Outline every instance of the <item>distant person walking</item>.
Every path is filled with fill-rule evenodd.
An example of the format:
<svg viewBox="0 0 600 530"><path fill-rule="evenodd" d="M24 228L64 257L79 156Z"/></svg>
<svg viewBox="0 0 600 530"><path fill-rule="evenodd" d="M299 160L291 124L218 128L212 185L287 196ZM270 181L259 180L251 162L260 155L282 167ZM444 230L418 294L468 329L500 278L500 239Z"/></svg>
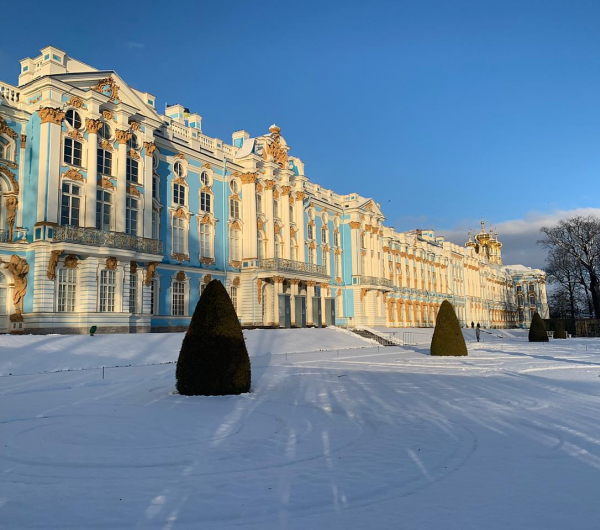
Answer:
<svg viewBox="0 0 600 530"><path fill-rule="evenodd" d="M481 332L479 323L478 322L476 329L476 334L477 342L480 342L480 334Z"/></svg>

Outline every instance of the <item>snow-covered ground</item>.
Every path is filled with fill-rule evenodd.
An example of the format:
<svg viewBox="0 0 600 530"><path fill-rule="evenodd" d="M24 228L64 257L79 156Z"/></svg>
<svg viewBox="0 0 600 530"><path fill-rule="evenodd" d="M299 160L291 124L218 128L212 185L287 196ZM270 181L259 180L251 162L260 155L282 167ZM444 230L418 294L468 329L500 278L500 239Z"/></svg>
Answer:
<svg viewBox="0 0 600 530"><path fill-rule="evenodd" d="M253 391L247 395L223 397L185 397L173 394L175 364L158 364L176 360L182 335L0 337L0 372L18 374L66 369L78 371L0 377L0 528L169 529L437 529L476 530L600 529L600 340L581 339L529 345L523 332L484 334L484 343L473 342L474 332L467 330L469 358L430 358L427 345L418 344L411 349L378 347L344 331L323 330L250 331L246 334L253 365ZM80 369L126 364L134 366L108 369Z"/></svg>

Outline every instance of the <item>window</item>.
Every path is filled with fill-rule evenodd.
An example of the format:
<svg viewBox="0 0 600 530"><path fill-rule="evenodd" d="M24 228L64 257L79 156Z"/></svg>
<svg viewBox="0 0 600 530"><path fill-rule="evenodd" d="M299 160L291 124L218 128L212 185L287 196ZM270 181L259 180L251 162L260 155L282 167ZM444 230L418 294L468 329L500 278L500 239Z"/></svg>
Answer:
<svg viewBox="0 0 600 530"><path fill-rule="evenodd" d="M158 291L159 293L158 281L157 279L153 279L150 284L150 315L157 315L159 312L159 304Z"/></svg>
<svg viewBox="0 0 600 530"><path fill-rule="evenodd" d="M274 218L278 218L280 217L279 202L277 199L274 199L273 202L273 216Z"/></svg>
<svg viewBox="0 0 600 530"><path fill-rule="evenodd" d="M175 162L174 167L174 171L177 177L183 177L185 173L184 167L182 163L178 161L179 162Z"/></svg>
<svg viewBox="0 0 600 530"><path fill-rule="evenodd" d="M174 217L173 220L172 227L173 249L173 253L178 254L186 254L185 220L178 217Z"/></svg>
<svg viewBox="0 0 600 530"><path fill-rule="evenodd" d="M203 222L200 226L200 257L212 257L211 232L211 226Z"/></svg>
<svg viewBox="0 0 600 530"><path fill-rule="evenodd" d="M289 259L293 261L297 261L298 259L298 253L297 242L295 238L292 238L290 241L289 255Z"/></svg>
<svg viewBox="0 0 600 530"><path fill-rule="evenodd" d="M159 212L155 210L152 213L152 239L159 239L160 229L160 212Z"/></svg>
<svg viewBox="0 0 600 530"><path fill-rule="evenodd" d="M232 229L230 235L230 254L231 260L237 261L241 261L241 242L240 231L236 229Z"/></svg>
<svg viewBox="0 0 600 530"><path fill-rule="evenodd" d="M102 270L100 273L100 299L99 312L115 312L115 302L116 280L116 272L112 270Z"/></svg>
<svg viewBox="0 0 600 530"><path fill-rule="evenodd" d="M78 112L74 110L70 109L69 109L66 114L66 120L69 125L73 128L75 129L79 129L82 127L82 123L81 118Z"/></svg>
<svg viewBox="0 0 600 530"><path fill-rule="evenodd" d="M112 195L110 192L103 190L97 190L96 213L96 228L100 230L105 230L110 231L111 229Z"/></svg>
<svg viewBox="0 0 600 530"><path fill-rule="evenodd" d="M363 233L361 233L361 248L366 248L366 243L365 234Z"/></svg>
<svg viewBox="0 0 600 530"><path fill-rule="evenodd" d="M108 140L111 138L112 133L109 125L103 122L98 132L98 134L101 139Z"/></svg>
<svg viewBox="0 0 600 530"><path fill-rule="evenodd" d="M200 195L200 210L204 212L210 213L211 211L211 194L210 194L206 192L201 192Z"/></svg>
<svg viewBox="0 0 600 530"><path fill-rule="evenodd" d="M234 286L233 286L231 287L230 288L230 295L231 301L235 311L237 312L238 304L237 306L238 296L238 288Z"/></svg>
<svg viewBox="0 0 600 530"><path fill-rule="evenodd" d="M201 183L204 186L209 186L209 182L210 182L209 178L208 173L204 172L203 171L200 177Z"/></svg>
<svg viewBox="0 0 600 530"><path fill-rule="evenodd" d="M0 136L0 159L9 160L10 160L10 145L7 140Z"/></svg>
<svg viewBox="0 0 600 530"><path fill-rule="evenodd" d="M155 199L159 200L160 198L160 180L159 175L155 172L153 172L152 181L152 195L153 199Z"/></svg>
<svg viewBox="0 0 600 530"><path fill-rule="evenodd" d="M282 244L281 237L279 236L275 236L275 258L281 258L282 256Z"/></svg>
<svg viewBox="0 0 600 530"><path fill-rule="evenodd" d="M341 262L340 255L335 253L334 258L335 276L339 278L341 277Z"/></svg>
<svg viewBox="0 0 600 530"><path fill-rule="evenodd" d="M237 195L239 192L239 187L238 183L234 180L233 179L230 183L230 187L231 193Z"/></svg>
<svg viewBox="0 0 600 530"><path fill-rule="evenodd" d="M126 199L126 233L132 235L137 235L138 231L139 202L136 198L128 197Z"/></svg>
<svg viewBox="0 0 600 530"><path fill-rule="evenodd" d="M307 230L307 238L311 240L314 239L314 228L312 224L309 224Z"/></svg>
<svg viewBox="0 0 600 530"><path fill-rule="evenodd" d="M324 226L321 230L321 240L322 244L327 244L328 237L327 236L327 230Z"/></svg>
<svg viewBox="0 0 600 530"><path fill-rule="evenodd" d="M98 149L97 154L97 171L99 175L111 176L112 167L112 152L102 149Z"/></svg>
<svg viewBox="0 0 600 530"><path fill-rule="evenodd" d="M139 145L138 140L136 135L132 133L130 138L127 142L127 145L129 149L138 149Z"/></svg>
<svg viewBox="0 0 600 530"><path fill-rule="evenodd" d="M176 183L174 184L173 193L173 202L176 204L181 205L185 205L185 186Z"/></svg>
<svg viewBox="0 0 600 530"><path fill-rule="evenodd" d="M329 273L328 252L324 250L322 252L322 265L324 266L326 274L330 274Z"/></svg>
<svg viewBox="0 0 600 530"><path fill-rule="evenodd" d="M265 248L266 244L266 240L263 233L262 232L258 232L258 236L257 245L258 256L257 256L259 260L265 258L266 250Z"/></svg>
<svg viewBox="0 0 600 530"><path fill-rule="evenodd" d="M334 246L338 247L340 243L339 242L339 232L335 231L334 234Z"/></svg>
<svg viewBox="0 0 600 530"><path fill-rule="evenodd" d="M76 269L66 268L58 269L58 297L57 312L71 312L75 311L76 289Z"/></svg>
<svg viewBox="0 0 600 530"><path fill-rule="evenodd" d="M256 196L256 209L258 214L263 214L263 208L262 195L258 194Z"/></svg>
<svg viewBox="0 0 600 530"><path fill-rule="evenodd" d="M308 249L308 263L314 263L314 249L310 247Z"/></svg>
<svg viewBox="0 0 600 530"><path fill-rule="evenodd" d="M129 279L130 277L129 288L130 286L129 295L129 313L138 313L138 278L137 274L130 274Z"/></svg>
<svg viewBox="0 0 600 530"><path fill-rule="evenodd" d="M294 208L293 204L290 204L289 209L289 216L290 222L294 222Z"/></svg>
<svg viewBox="0 0 600 530"><path fill-rule="evenodd" d="M79 226L80 208L80 187L69 182L63 182L62 187L61 218L61 225Z"/></svg>
<svg viewBox="0 0 600 530"><path fill-rule="evenodd" d="M63 159L65 164L80 166L82 165L82 146L81 142L75 140L70 138L65 138L64 151L64 157Z"/></svg>
<svg viewBox="0 0 600 530"><path fill-rule="evenodd" d="M366 268L365 255L361 253L360 262L360 274L362 275L366 275Z"/></svg>
<svg viewBox="0 0 600 530"><path fill-rule="evenodd" d="M185 282L174 281L172 285L172 316L185 316Z"/></svg>
<svg viewBox="0 0 600 530"><path fill-rule="evenodd" d="M126 178L127 182L131 182L138 183L139 165L138 161L127 156L126 167Z"/></svg>
<svg viewBox="0 0 600 530"><path fill-rule="evenodd" d="M241 218L240 217L240 202L235 199L231 198L229 202L230 208L230 218L237 219Z"/></svg>

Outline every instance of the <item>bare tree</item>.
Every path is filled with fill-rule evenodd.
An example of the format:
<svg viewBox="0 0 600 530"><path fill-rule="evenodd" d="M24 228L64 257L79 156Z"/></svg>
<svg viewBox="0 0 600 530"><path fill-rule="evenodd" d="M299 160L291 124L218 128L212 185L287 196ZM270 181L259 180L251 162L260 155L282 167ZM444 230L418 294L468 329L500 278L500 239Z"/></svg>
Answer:
<svg viewBox="0 0 600 530"><path fill-rule="evenodd" d="M542 227L541 231L546 237L539 242L546 248L551 249L561 249L579 263L587 276L595 317L600 319L600 219L594 216L589 216L578 216L565 220L560 221L556 227Z"/></svg>
<svg viewBox="0 0 600 530"><path fill-rule="evenodd" d="M551 305L557 304L563 307L566 299L570 310L570 318L574 322L577 306L578 275L577 273L578 263L574 258L561 248L554 248L549 251L546 261L547 265L546 270L548 282L557 286L554 290L558 295L551 297Z"/></svg>

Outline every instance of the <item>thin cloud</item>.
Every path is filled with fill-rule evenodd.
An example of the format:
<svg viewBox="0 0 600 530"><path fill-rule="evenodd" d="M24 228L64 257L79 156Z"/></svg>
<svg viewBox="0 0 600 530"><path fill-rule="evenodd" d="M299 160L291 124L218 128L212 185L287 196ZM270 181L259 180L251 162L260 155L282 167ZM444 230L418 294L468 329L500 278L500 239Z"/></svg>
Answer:
<svg viewBox="0 0 600 530"><path fill-rule="evenodd" d="M128 41L127 43L126 41L126 46L131 49L138 49L140 50L145 48L145 45L146 44L133 41Z"/></svg>
<svg viewBox="0 0 600 530"><path fill-rule="evenodd" d="M542 238L540 231L541 226L554 226L561 220L577 216L595 215L600 217L600 208L579 208L571 210L557 210L550 212L531 212L522 219L507 220L493 225L486 225L486 230L493 229L498 231L498 238L503 244L502 250L503 262L507 264L520 264L536 268L544 268L547 251L536 242ZM452 229L438 231L448 240L458 244L464 244L468 237L468 231L471 227L476 234L480 229L479 221L469 220Z"/></svg>

